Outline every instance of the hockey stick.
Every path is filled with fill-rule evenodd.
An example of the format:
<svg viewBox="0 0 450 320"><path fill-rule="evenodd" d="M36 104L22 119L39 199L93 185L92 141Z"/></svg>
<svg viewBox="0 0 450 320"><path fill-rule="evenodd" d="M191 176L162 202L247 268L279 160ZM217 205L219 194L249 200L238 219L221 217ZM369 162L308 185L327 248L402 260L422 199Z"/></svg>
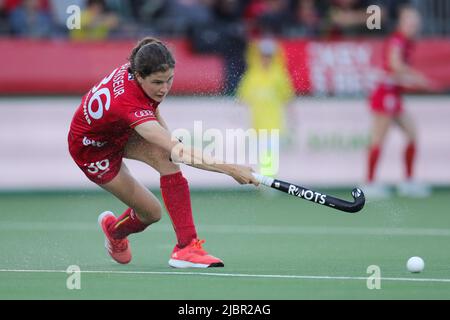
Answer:
<svg viewBox="0 0 450 320"><path fill-rule="evenodd" d="M261 184L283 192L312 202L330 207L342 211L353 213L360 211L364 207L365 201L364 193L359 189L355 187L352 191L352 196L355 202L351 202L340 199L321 193L299 186L290 183L265 176L259 174L253 173L253 175Z"/></svg>

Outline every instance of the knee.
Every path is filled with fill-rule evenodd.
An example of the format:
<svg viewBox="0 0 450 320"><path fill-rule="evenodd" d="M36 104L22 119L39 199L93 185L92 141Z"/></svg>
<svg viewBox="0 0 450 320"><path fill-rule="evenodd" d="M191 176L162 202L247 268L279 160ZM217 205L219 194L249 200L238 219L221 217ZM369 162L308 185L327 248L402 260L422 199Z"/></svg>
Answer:
<svg viewBox="0 0 450 320"><path fill-rule="evenodd" d="M414 128L413 130L412 130L408 133L407 134L408 143L414 143L412 144L416 143L417 138L416 131Z"/></svg>
<svg viewBox="0 0 450 320"><path fill-rule="evenodd" d="M158 210L152 214L152 218L154 224L155 223L161 220L162 213L162 209L160 205Z"/></svg>
<svg viewBox="0 0 450 320"><path fill-rule="evenodd" d="M160 214L153 212L152 213L147 215L143 218L142 217L142 222L149 225L152 224L157 223L161 218L161 214L159 213Z"/></svg>
<svg viewBox="0 0 450 320"><path fill-rule="evenodd" d="M148 225L153 224L158 222L161 218L162 214L162 208L160 204L156 205L154 205L150 208L146 208L146 209L139 212L139 217L143 223L150 224Z"/></svg>
<svg viewBox="0 0 450 320"><path fill-rule="evenodd" d="M156 223L161 220L162 213L162 209L161 205L159 205L153 210L152 211L150 215L150 219L152 220L152 223Z"/></svg>
<svg viewBox="0 0 450 320"><path fill-rule="evenodd" d="M382 136L378 135L372 135L370 139L370 145L373 146L381 146L383 144L383 140L384 140Z"/></svg>

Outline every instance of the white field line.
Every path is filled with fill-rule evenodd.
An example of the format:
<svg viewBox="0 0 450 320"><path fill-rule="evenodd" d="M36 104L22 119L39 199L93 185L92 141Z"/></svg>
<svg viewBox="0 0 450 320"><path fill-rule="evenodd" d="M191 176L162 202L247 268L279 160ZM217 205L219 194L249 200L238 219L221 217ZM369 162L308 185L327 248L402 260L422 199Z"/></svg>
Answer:
<svg viewBox="0 0 450 320"><path fill-rule="evenodd" d="M316 226L278 226L256 225L200 225L198 227L199 231L203 233L236 234L271 234L294 235L341 235L345 236L352 235L358 236L362 235L377 236L427 236L450 237L450 229L438 228L378 227L338 227ZM99 231L98 225L94 223L88 223L78 222L74 223L62 222L30 222L2 221L0 224L0 230L11 231ZM165 224L157 224L152 227L150 232L173 232L172 226Z"/></svg>
<svg viewBox="0 0 450 320"><path fill-rule="evenodd" d="M82 270L81 273L90 274L112 274L135 275L158 275L181 276L196 276L219 277L250 278L283 279L331 280L363 280L365 281L369 278L358 276L337 276L315 275L282 275L260 274L209 273L203 272L174 272L130 271L122 271ZM450 283L450 279L428 278L412 278L390 277L381 277L380 281L414 282L427 282ZM67 273L67 270L38 270L4 269L0 269L0 273Z"/></svg>

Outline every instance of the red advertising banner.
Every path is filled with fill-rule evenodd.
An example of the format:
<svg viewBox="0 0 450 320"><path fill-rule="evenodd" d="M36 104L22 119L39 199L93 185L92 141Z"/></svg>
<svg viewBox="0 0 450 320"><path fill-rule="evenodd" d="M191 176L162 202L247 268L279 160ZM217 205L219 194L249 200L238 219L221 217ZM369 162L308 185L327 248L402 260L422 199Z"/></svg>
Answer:
<svg viewBox="0 0 450 320"><path fill-rule="evenodd" d="M125 62L135 42L130 41L86 42L71 42L55 40L22 40L0 39L0 94L6 95L15 94L81 94L85 92L115 67ZM298 94L329 95L350 95L366 93L374 84L379 74L381 59L382 40L368 40L334 41L330 42L297 39L281 41L287 58L288 67ZM221 92L224 78L223 61L219 56L194 54L186 40L166 40L174 53L177 63L175 81L171 92L175 94L217 94ZM417 42L412 58L412 64L446 89L450 89L450 39L424 39Z"/></svg>
<svg viewBox="0 0 450 320"><path fill-rule="evenodd" d="M297 92L316 95L349 95L366 93L374 86L381 72L383 40L367 40L335 41L329 42L319 41L292 40L283 42L290 72ZM450 39L424 39L416 42L411 61L412 65L444 88L450 89Z"/></svg>
<svg viewBox="0 0 450 320"><path fill-rule="evenodd" d="M85 42L18 40L0 39L0 94L81 94L87 92L93 85L118 66L126 62L130 52L136 43L131 41ZM210 55L196 55L192 54L187 41L181 40L166 40L176 59L176 75L173 86L173 92L179 94L206 93L212 94L220 92L223 80L223 63L219 57Z"/></svg>

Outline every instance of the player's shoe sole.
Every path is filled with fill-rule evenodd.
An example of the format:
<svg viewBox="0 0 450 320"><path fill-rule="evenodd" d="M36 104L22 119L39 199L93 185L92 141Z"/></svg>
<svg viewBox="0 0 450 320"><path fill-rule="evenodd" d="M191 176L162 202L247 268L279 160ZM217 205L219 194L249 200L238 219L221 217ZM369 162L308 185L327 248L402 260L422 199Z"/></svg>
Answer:
<svg viewBox="0 0 450 320"><path fill-rule="evenodd" d="M180 249L178 246L175 246L174 250L171 255L169 262L169 266L175 268L201 268L222 267L224 266L223 261L209 254L204 250L202 246L205 241L206 240L192 239L190 243L186 246Z"/></svg>
<svg viewBox="0 0 450 320"><path fill-rule="evenodd" d="M220 267L224 267L224 263L220 262L208 264L204 264L194 263L186 261L173 259L170 259L168 263L170 267L177 268L205 268Z"/></svg>

